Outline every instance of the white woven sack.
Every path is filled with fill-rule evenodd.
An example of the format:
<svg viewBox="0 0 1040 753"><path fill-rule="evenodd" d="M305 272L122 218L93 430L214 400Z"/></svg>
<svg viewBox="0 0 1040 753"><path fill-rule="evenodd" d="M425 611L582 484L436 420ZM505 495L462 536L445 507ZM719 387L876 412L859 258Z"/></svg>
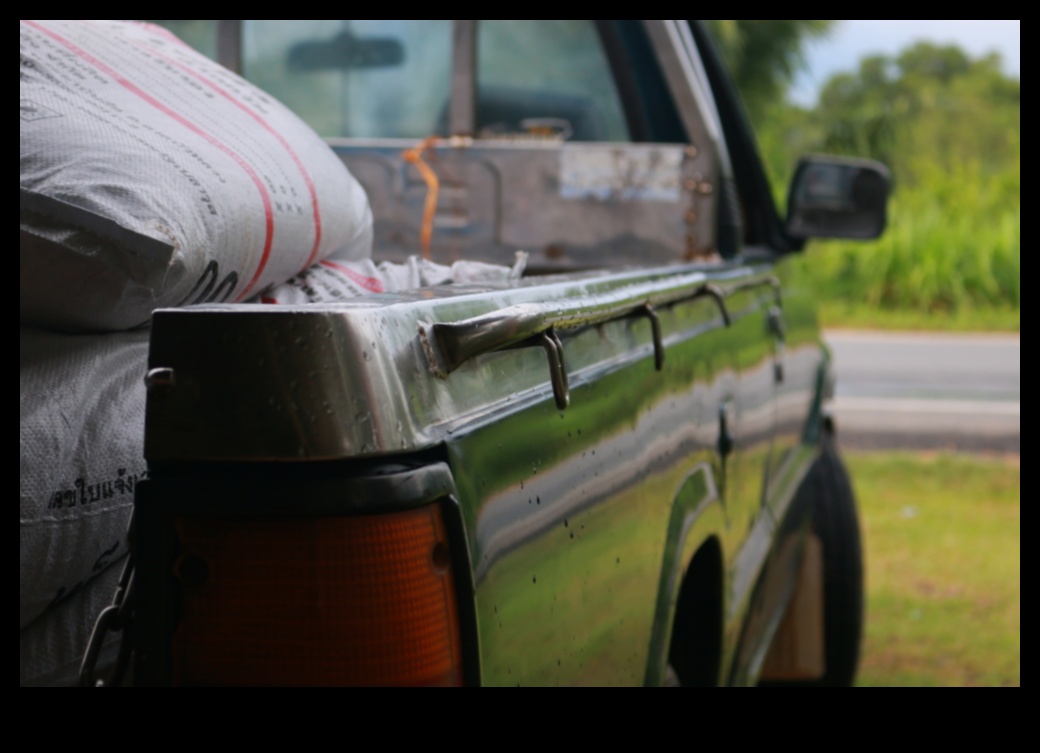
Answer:
<svg viewBox="0 0 1040 753"><path fill-rule="evenodd" d="M518 250L513 267L473 261L456 261L450 267L414 256L408 258L405 263L381 262L377 265L369 259L357 261L324 260L282 284L269 289L259 298L262 303L283 304L322 303L348 299L371 293L394 292L447 284L505 283L519 279L526 265L528 255Z"/></svg>
<svg viewBox="0 0 1040 753"><path fill-rule="evenodd" d="M322 139L286 107L233 73L188 47L164 29L142 23L105 21L21 21L20 28L20 285L22 320L71 331L128 329L146 322L154 308L201 302L242 301L330 256L354 261L371 255L372 217L364 191Z"/></svg>
<svg viewBox="0 0 1040 753"><path fill-rule="evenodd" d="M145 391L143 380L147 364L148 331L93 335L67 335L22 328L20 334L20 627L25 627L44 612L70 598L127 551L125 535L136 483L144 476L146 466L143 456Z"/></svg>
<svg viewBox="0 0 1040 753"><path fill-rule="evenodd" d="M102 610L112 604L117 588L119 576L126 561L125 557L112 562L94 579L44 613L20 631L20 686L73 686L78 684L80 666L95 623ZM122 632L112 632L104 637L95 668L100 676L107 676L115 663Z"/></svg>

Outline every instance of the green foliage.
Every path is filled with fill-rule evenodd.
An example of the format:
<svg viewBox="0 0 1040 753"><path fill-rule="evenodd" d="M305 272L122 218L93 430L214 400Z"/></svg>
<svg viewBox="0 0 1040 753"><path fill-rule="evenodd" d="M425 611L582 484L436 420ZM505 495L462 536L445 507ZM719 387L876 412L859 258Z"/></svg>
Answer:
<svg viewBox="0 0 1040 753"><path fill-rule="evenodd" d="M807 38L825 35L836 22L827 20L711 20L705 22L720 48L728 66L742 93L746 106L753 117L757 117L773 102L780 100L794 76L804 64L803 45Z"/></svg>
<svg viewBox="0 0 1040 753"><path fill-rule="evenodd" d="M827 298L855 299L881 309L910 308L943 315L967 306L1020 307L1020 194L1018 165L1002 173L988 173L978 161L969 161L944 171L938 164L922 165L913 185L899 187L892 202L889 226L883 237L867 248L862 243L830 242L814 247L801 262Z"/></svg>
<svg viewBox="0 0 1040 753"><path fill-rule="evenodd" d="M957 47L919 42L894 58L874 55L861 61L858 73L835 75L823 88L815 117L823 126L822 148L830 152L870 156L890 164L901 181L915 183L920 171L934 165L953 170L959 163L984 160L987 167L999 168L1019 158L1020 83L1003 76L996 54L973 60Z"/></svg>
<svg viewBox="0 0 1040 753"><path fill-rule="evenodd" d="M889 226L882 238L873 244L834 242L817 244L799 261L824 299L852 301L882 311L915 310L934 317L976 310L1020 310L1020 83L1003 75L996 55L973 59L956 47L918 43L894 57L875 56L863 59L857 72L835 75L823 89L818 107L810 111L776 101L761 112L757 125L762 153L773 178L775 196L782 203L796 156L814 151L879 158L893 169L895 188L890 204ZM960 315L954 321L971 321Z"/></svg>

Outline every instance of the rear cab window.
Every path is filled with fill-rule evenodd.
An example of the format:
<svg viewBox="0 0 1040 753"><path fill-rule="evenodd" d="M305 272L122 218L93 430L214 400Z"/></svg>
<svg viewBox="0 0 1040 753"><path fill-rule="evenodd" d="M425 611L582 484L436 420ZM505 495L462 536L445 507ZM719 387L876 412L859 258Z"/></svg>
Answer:
<svg viewBox="0 0 1040 753"><path fill-rule="evenodd" d="M529 253L529 274L626 265L708 261L736 255L740 250L716 237L717 179L719 144L704 123L701 103L689 102L686 64L680 51L671 61L656 58L651 49L660 44L661 22L496 20L480 21L244 20L236 21L157 21L286 104L330 143L368 192L375 217L375 255L396 262L418 251L427 186L416 167L402 159L404 152L423 143L441 183L433 231L433 257L446 262L466 258L507 264L519 248ZM460 91L472 104L460 108Z"/></svg>

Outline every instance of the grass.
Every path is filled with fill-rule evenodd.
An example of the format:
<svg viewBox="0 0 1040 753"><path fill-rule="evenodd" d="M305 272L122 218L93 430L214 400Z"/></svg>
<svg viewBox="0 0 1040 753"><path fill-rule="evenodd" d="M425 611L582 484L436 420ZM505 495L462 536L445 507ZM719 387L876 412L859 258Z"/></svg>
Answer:
<svg viewBox="0 0 1040 753"><path fill-rule="evenodd" d="M964 307L952 312L935 312L916 308L900 309L880 309L876 306L852 299L835 301L824 299L819 304L820 321L829 328L962 332L1020 332L1020 309L1008 307Z"/></svg>
<svg viewBox="0 0 1040 753"><path fill-rule="evenodd" d="M859 499L867 557L867 626L858 683L866 686L1020 686L1020 469L1017 460L947 454L845 453Z"/></svg>

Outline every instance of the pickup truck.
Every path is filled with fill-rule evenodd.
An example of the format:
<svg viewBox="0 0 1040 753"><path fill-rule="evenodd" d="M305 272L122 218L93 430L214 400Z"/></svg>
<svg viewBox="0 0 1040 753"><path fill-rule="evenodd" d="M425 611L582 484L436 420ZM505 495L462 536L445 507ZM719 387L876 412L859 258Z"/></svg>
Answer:
<svg viewBox="0 0 1040 753"><path fill-rule="evenodd" d="M809 292L793 282L784 265L812 237L876 237L884 227L889 174L877 163L817 155L803 159L791 183L786 219L780 218L736 91L704 26L689 21L215 22L163 22L297 111L324 137L364 187L373 208L375 258L398 261L423 249L436 261L510 262L519 249L529 256L519 282L440 286L302 306L206 303L154 313L148 362L145 449L150 474L136 489L132 571L111 610L133 616L127 642L135 684L452 685L741 685L764 683L846 685L854 681L863 619L862 557L855 505L827 410L834 379Z"/></svg>

